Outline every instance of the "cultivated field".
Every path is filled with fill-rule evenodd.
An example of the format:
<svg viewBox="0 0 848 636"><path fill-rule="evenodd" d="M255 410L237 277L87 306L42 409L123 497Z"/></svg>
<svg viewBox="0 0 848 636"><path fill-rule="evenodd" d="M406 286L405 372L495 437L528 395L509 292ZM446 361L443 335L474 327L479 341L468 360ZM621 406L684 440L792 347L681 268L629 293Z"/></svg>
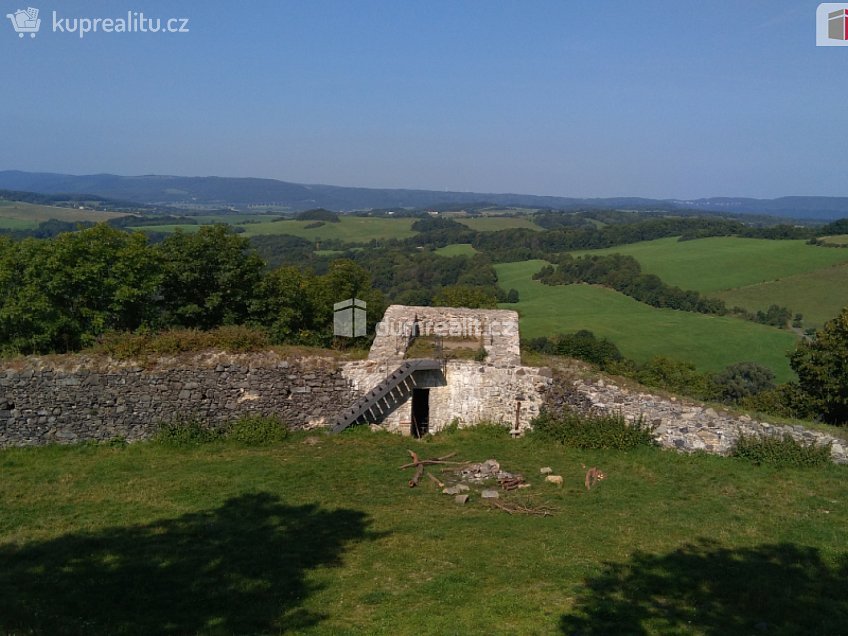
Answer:
<svg viewBox="0 0 848 636"><path fill-rule="evenodd" d="M87 221L104 221L126 215L122 213L76 209L32 204L12 201L0 200L0 228L13 229L35 229L39 223L52 219L68 222Z"/></svg>
<svg viewBox="0 0 848 636"><path fill-rule="evenodd" d="M504 308L517 309L521 315L522 337L550 336L559 333L587 329L614 342L625 356L641 362L659 354L691 362L702 371L717 371L730 364L742 361L758 362L772 369L780 382L794 377L785 354L795 347L796 337L790 332L734 318L713 316L651 307L607 288L585 285L547 286L530 278L546 263L538 260L496 265L499 286L505 289L516 288L521 296L518 305L500 305Z"/></svg>
<svg viewBox="0 0 848 636"><path fill-rule="evenodd" d="M285 633L341 635L546 634L843 634L847 607L845 468L774 469L714 456L686 456L650 449L629 452L572 450L530 439L509 440L485 430L461 432L419 441L364 430L305 444L302 433L270 447L250 448L222 442L189 449L167 448L154 443L0 451L0 632L19 634L212 634ZM552 517L512 516L484 504L475 488L468 504L459 506L426 477L414 490L405 484L411 472L397 469L408 460L407 447L428 458L455 452L457 460L497 459L505 470L524 473L532 488L499 499L555 508ZM587 493L580 464L600 467L608 477ZM566 481L561 490L545 483L538 470L548 465Z"/></svg>

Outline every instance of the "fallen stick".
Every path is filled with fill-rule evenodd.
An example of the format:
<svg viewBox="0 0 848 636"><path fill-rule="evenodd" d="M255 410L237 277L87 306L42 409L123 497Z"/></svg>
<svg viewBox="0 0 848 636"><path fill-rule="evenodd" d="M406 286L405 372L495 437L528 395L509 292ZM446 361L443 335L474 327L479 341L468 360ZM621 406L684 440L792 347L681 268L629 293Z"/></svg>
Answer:
<svg viewBox="0 0 848 636"><path fill-rule="evenodd" d="M416 467L420 465L454 464L462 464L468 462L456 462L446 461L451 457L455 456L456 452L449 453L448 455L431 459L420 459L414 451L408 450L409 453L413 460L412 462L403 465L398 469L403 469L412 467Z"/></svg>
<svg viewBox="0 0 848 636"><path fill-rule="evenodd" d="M412 488L417 486L420 479L424 472L424 464L419 464L416 469L415 473L412 478L408 483L409 487Z"/></svg>
<svg viewBox="0 0 848 636"><path fill-rule="evenodd" d="M493 508L497 508L511 515L517 514L521 514L544 517L549 516L553 516L554 509L543 507L533 508L520 504L515 503L511 504L494 500L490 500L490 506Z"/></svg>
<svg viewBox="0 0 848 636"><path fill-rule="evenodd" d="M445 484L439 480L431 473L427 473L428 478L432 481L440 488L444 488Z"/></svg>

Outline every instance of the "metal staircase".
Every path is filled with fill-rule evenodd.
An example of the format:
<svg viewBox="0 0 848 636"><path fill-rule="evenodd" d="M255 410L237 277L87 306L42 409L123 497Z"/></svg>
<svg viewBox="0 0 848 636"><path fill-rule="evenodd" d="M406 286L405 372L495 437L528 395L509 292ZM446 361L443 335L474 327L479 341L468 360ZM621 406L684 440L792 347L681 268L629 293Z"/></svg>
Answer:
<svg viewBox="0 0 848 636"><path fill-rule="evenodd" d="M400 389L401 394L409 389L409 382L414 383L414 373L418 371L443 369L443 361L435 359L411 359L405 361L394 371L362 397L352 406L341 413L338 419L330 430L334 433L340 432L369 414L376 419L390 407L387 398L392 396L393 391Z"/></svg>

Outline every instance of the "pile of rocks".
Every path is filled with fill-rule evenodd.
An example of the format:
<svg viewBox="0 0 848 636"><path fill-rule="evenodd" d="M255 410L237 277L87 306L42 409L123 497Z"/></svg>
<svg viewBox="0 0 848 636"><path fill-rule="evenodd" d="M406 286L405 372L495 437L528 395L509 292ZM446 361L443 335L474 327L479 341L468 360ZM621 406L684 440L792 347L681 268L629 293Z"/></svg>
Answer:
<svg viewBox="0 0 848 636"><path fill-rule="evenodd" d="M457 473L462 481L480 484L492 479L502 480L515 478L515 475L506 471L502 470L498 461L494 459L489 459L484 462L475 464L468 465L460 469Z"/></svg>

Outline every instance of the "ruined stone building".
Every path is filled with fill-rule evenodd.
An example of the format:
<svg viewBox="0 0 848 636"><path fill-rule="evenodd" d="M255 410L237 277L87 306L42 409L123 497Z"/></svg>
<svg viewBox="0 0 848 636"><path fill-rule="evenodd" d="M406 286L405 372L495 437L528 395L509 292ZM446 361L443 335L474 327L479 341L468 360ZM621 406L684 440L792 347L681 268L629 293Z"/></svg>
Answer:
<svg viewBox="0 0 848 636"><path fill-rule="evenodd" d="M520 357L518 315L513 311L392 305L388 308L379 326L367 360L347 363L341 371L361 398L342 413L333 428L340 430L354 423L368 422L395 432L417 436L438 431L453 423L463 426L494 421L522 432L540 412L544 391L550 380L548 370L521 365Z"/></svg>

